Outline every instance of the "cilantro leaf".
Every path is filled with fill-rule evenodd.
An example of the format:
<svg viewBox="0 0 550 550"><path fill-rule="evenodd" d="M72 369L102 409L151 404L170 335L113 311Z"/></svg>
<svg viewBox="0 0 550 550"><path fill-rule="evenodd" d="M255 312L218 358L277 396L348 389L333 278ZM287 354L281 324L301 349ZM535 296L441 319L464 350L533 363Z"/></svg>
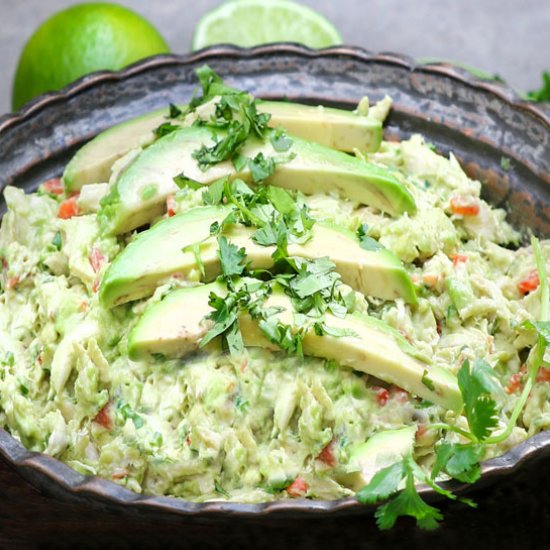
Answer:
<svg viewBox="0 0 550 550"><path fill-rule="evenodd" d="M209 299L209 304L214 310L206 317L214 322L214 326L208 331L199 344L201 348L203 347L216 337L222 334L232 326L237 320L236 300L225 299L216 295L215 293L211 293Z"/></svg>
<svg viewBox="0 0 550 550"><path fill-rule="evenodd" d="M444 471L453 478L465 483L473 483L478 480L481 474L480 462L484 454L484 445L462 444L443 442L438 447L436 451L436 460L432 469L431 475L433 480L438 475L440 471Z"/></svg>
<svg viewBox="0 0 550 550"><path fill-rule="evenodd" d="M269 186L267 189L267 197L278 212L283 215L289 215L295 212L297 208L297 204L290 193L286 190L282 188L273 186Z"/></svg>
<svg viewBox="0 0 550 550"><path fill-rule="evenodd" d="M229 328L225 336L226 341L231 355L237 355L241 353L244 349L244 345L242 336L238 322L234 322Z"/></svg>
<svg viewBox="0 0 550 550"><path fill-rule="evenodd" d="M51 242L51 244L57 251L61 250L62 246L62 239L60 231L56 231L53 238Z"/></svg>
<svg viewBox="0 0 550 550"><path fill-rule="evenodd" d="M224 189L228 178L221 178L210 185L203 193L202 198L205 205L217 205L222 202Z"/></svg>
<svg viewBox="0 0 550 550"><path fill-rule="evenodd" d="M291 148L293 144L293 140L290 138L288 136L283 128L279 128L271 135L270 140L273 147L277 152L286 152Z"/></svg>
<svg viewBox="0 0 550 550"><path fill-rule="evenodd" d="M180 189L187 187L191 189L196 190L204 187L204 185L197 181L189 178L185 176L183 172L173 177L173 180Z"/></svg>
<svg viewBox="0 0 550 550"><path fill-rule="evenodd" d="M211 146L203 145L198 149L192 153L192 157L197 161L200 169L205 171L211 166L231 158L234 153L242 146L248 137L249 133L244 125L236 121L232 121L229 125L225 134L221 137L214 135L215 143Z"/></svg>
<svg viewBox="0 0 550 550"><path fill-rule="evenodd" d="M270 246L282 244L286 242L287 228L282 219L277 223L269 223L255 232L252 236L252 240L257 244L264 246Z"/></svg>
<svg viewBox="0 0 550 550"><path fill-rule="evenodd" d="M233 156L232 158L232 162L233 166L237 172L241 172L246 166L249 161L249 159L245 156L240 153L236 152Z"/></svg>
<svg viewBox="0 0 550 550"><path fill-rule="evenodd" d="M190 107L193 108L207 101L215 96L225 94L241 94L242 92L224 84L223 80L207 65L204 65L195 70L195 72L202 88L202 97L194 99L190 102Z"/></svg>
<svg viewBox="0 0 550 550"><path fill-rule="evenodd" d="M289 287L297 297L302 299L313 295L322 290L332 288L336 281L340 280L340 275L335 271L336 265L327 257L310 260L304 260L300 258L294 258L292 262L297 271L296 277L290 281Z"/></svg>
<svg viewBox="0 0 550 550"><path fill-rule="evenodd" d="M550 101L550 71L544 71L542 76L543 80L543 85L539 89L532 91L526 93L526 99L533 101L541 102L546 101Z"/></svg>
<svg viewBox="0 0 550 550"><path fill-rule="evenodd" d="M405 483L404 489L386 503L379 506L375 514L377 524L382 531L392 528L399 516L409 516L415 518L419 527L425 529L432 530L438 527L438 521L442 519L442 513L437 509L427 504L419 495L415 487L414 462L410 454L398 462L377 472L369 484L357 493L356 498L361 502L375 504L397 493L404 479Z"/></svg>
<svg viewBox="0 0 550 550"><path fill-rule="evenodd" d="M240 249L228 241L226 237L222 236L218 238L219 254L223 276L229 278L242 275L246 266L245 262L246 256L246 251L244 247Z"/></svg>
<svg viewBox="0 0 550 550"><path fill-rule="evenodd" d="M168 117L172 119L175 119L179 117L183 114L183 111L177 106L171 103L169 105L169 113Z"/></svg>
<svg viewBox="0 0 550 550"><path fill-rule="evenodd" d="M271 157L266 158L261 151L254 158L249 160L248 163L252 176L253 181L256 183L260 183L272 175L276 167L274 159Z"/></svg>
<svg viewBox="0 0 550 550"><path fill-rule="evenodd" d="M366 250L371 251L375 251L384 249L384 246L377 241L371 237L367 235L367 228L366 224L361 224L357 230L357 236L359 240L361 247Z"/></svg>
<svg viewBox="0 0 550 550"><path fill-rule="evenodd" d="M154 133L157 138L159 138L169 134L181 128L181 127L168 122L166 123L162 123L161 125L154 129Z"/></svg>
<svg viewBox="0 0 550 550"><path fill-rule="evenodd" d="M381 530L386 530L391 529L395 523L397 518L401 516L409 516L415 518L418 526L423 529L430 530L436 529L439 525L439 521L443 519L441 512L436 508L429 505L421 498L416 490L414 483L414 476L407 474L405 487L401 493L391 500L378 508L375 514L377 524Z"/></svg>
<svg viewBox="0 0 550 550"><path fill-rule="evenodd" d="M378 471L373 477L370 482L356 493L356 497L358 501L364 504L375 504L386 499L398 491L401 482L405 476L403 461L398 461L392 465Z"/></svg>
<svg viewBox="0 0 550 550"><path fill-rule="evenodd" d="M282 323L272 317L271 318L263 319L259 322L259 328L269 341L275 344L280 348L290 354L295 354L299 357L303 357L303 349L302 344L303 336L301 331L293 332L290 326Z"/></svg>
<svg viewBox="0 0 550 550"><path fill-rule="evenodd" d="M351 329L347 329L335 327L328 326L323 322L316 322L314 326L315 333L319 336L327 335L335 337L343 337L347 336L354 337L358 337L357 333Z"/></svg>
<svg viewBox="0 0 550 550"><path fill-rule="evenodd" d="M479 441L485 439L497 425L498 421L496 401L491 397L491 392L500 392L501 388L491 367L485 361L477 359L472 368L469 361L465 360L458 373L458 384L464 401L465 413L470 430Z"/></svg>

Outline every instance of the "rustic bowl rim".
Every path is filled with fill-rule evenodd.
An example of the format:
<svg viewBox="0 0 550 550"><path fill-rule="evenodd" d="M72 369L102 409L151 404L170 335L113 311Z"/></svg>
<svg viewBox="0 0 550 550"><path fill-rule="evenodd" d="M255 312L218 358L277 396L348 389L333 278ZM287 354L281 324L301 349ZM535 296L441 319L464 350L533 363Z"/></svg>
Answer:
<svg viewBox="0 0 550 550"><path fill-rule="evenodd" d="M278 43L249 48L242 48L230 45L217 45L184 55L164 54L151 57L133 64L120 71L100 71L85 76L56 92L45 93L27 103L18 111L0 116L0 133L27 121L47 107L65 102L80 93L103 83L126 80L159 67L190 65L222 58L251 59L289 54L305 59L344 58L367 62L376 62L418 73L423 73L445 77L476 90L492 94L513 108L528 113L536 118L550 131L550 107L521 99L516 91L501 82L482 80L450 62L417 63L409 56L388 52L376 53L354 46L337 46L319 50L315 50L293 43ZM54 482L63 493L127 508L170 513L188 517L235 517L250 518L283 515L287 517L317 516L329 513L357 513L373 509L350 497L330 501L298 499L252 504L221 501L198 503L173 497L141 495L107 480L94 476L80 474L62 462L45 454L28 451L5 430L0 429L0 454L14 469L32 473L31 478L45 478ZM538 434L515 446L504 455L484 462L482 466L482 483L487 484L510 475L540 454L550 454L550 430ZM466 485L451 481L445 486L461 494L476 489L478 485ZM439 499L438 495L427 486L419 486L419 493L431 500Z"/></svg>

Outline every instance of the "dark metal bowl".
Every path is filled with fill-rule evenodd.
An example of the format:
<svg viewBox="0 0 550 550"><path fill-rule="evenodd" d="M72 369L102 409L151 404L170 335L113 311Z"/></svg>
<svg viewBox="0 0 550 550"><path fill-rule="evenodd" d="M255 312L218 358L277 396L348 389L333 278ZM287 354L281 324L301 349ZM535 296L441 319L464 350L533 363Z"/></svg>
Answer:
<svg viewBox="0 0 550 550"><path fill-rule="evenodd" d="M385 138L403 139L416 132L422 133L443 153L454 152L470 175L483 182L485 197L494 204L508 208L510 221L517 226L532 228L537 234L550 237L550 110L539 105L522 102L512 90L498 83L480 81L458 68L445 64L417 66L411 58L392 54L372 54L359 48L341 47L315 51L291 44L280 44L247 50L226 46L210 48L188 56L156 56L117 73L103 72L90 75L57 93L46 94L29 103L21 111L0 118L0 187L10 184L32 190L45 179L60 175L64 166L76 149L99 132L119 122L145 112L190 99L196 85L195 68L206 62L231 84L265 98L281 98L351 107L365 94L375 101L387 93L394 99L394 108L387 122ZM172 514L203 520L232 517L244 520L346 516L370 513L372 508L361 506L352 498L330 501L293 500L262 504L211 503L197 504L173 498L141 496L100 478L81 475L53 458L26 450L5 431L0 430L0 455L26 479L42 489L61 498L150 516ZM514 478L522 470L550 455L550 433L546 432L529 439L505 455L484 464L482 479L472 488L453 486L458 492L477 491L497 480ZM429 499L437 498L429 488L421 488L422 493Z"/></svg>

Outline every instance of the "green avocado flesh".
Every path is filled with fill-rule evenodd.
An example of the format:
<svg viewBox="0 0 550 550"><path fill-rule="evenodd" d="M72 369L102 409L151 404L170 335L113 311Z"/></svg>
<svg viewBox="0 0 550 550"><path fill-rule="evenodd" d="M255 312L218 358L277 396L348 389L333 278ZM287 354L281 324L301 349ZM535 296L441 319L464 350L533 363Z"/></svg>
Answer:
<svg viewBox="0 0 550 550"><path fill-rule="evenodd" d="M325 107L304 105L287 102L265 101L258 103L258 111L271 113L270 126L274 128L282 126L295 136L316 142L327 147L349 152L357 149L363 152L374 152L379 148L382 138L382 125L380 121L345 110ZM65 169L63 179L66 190L70 192L78 191L83 185L108 181L114 162L133 149L150 144L155 139L154 130L166 122L184 126L189 124L186 120L170 119L166 108L129 120L101 133L78 150Z"/></svg>
<svg viewBox="0 0 550 550"><path fill-rule="evenodd" d="M357 446L350 451L350 459L347 469L348 473L340 476L339 481L343 483L357 491L369 483L377 472L396 463L408 455L412 455L414 449L416 426L408 426L403 428L382 431L373 435L365 442Z"/></svg>
<svg viewBox="0 0 550 550"><path fill-rule="evenodd" d="M202 172L192 154L203 145L210 146L214 144L212 131L204 127L189 127L175 131L158 140L140 154L120 175L111 191L102 201L97 217L104 233L113 235L124 233L151 222L165 211L167 197L179 190L173 178L181 174L201 184L208 185L223 177L238 178L251 182L251 173L248 166L237 172L231 161L223 161ZM392 215L398 215L406 212L413 213L416 208L415 201L405 186L394 177L388 170L338 151L296 138L290 150L283 157L276 152L271 144L250 138L240 153L247 158L254 158L261 152L266 157L277 157L282 161L274 172L265 182L275 186L299 190L305 194L336 192L342 197L377 208Z"/></svg>
<svg viewBox="0 0 550 550"><path fill-rule="evenodd" d="M288 102L264 101L258 101L258 111L272 114L270 126L275 128L282 125L290 134L319 144L334 149L347 152L351 152L357 149L362 152L374 152L378 150L382 139L382 125L380 121L366 116L358 115L351 111L321 106L314 106L304 105Z"/></svg>
<svg viewBox="0 0 550 550"><path fill-rule="evenodd" d="M138 235L112 263L101 280L100 297L103 306L110 307L152 294L158 285L171 276L193 281L201 280L196 251L204 266L205 275L202 281L211 281L221 273L221 268L216 237L209 237L210 226L215 222L221 222L231 210L229 207L196 207L189 211L164 220ZM314 226L312 239L304 244L289 244L288 249L289 256L313 259L328 256L335 264L343 282L366 295L391 300L401 296L408 303L416 303L414 286L400 261L388 250L364 250L354 234L343 229L318 223ZM247 258L253 269L267 269L273 266L272 256L275 246L259 246L251 238L256 229L240 225L232 225L223 233L233 245L246 248ZM195 243L198 247L197 251L190 249Z"/></svg>
<svg viewBox="0 0 550 550"><path fill-rule="evenodd" d="M448 409L461 410L462 400L455 376L449 372L426 363L404 352L393 335L390 326L387 331L379 328L383 323L377 320L371 324L366 316L353 314L340 318L326 312L322 321L331 328L351 330L355 335L335 337L327 335L318 336L312 327L303 337L304 354L322 358L335 360L340 364L371 375ZM131 359L138 359L156 354L181 357L198 350L201 339L213 324L205 318L212 310L207 301L211 292L223 297L227 292L225 285L217 281L206 285L176 290L168 294L161 302L153 304L147 309L130 334L128 342L128 352ZM271 343L260 330L256 320L243 313L238 318L245 346L277 350L277 346ZM293 308L290 300L275 282L272 286L272 293L262 307L278 307L283 311L274 314L280 322L293 326ZM253 279L244 279L241 284L249 285L259 282ZM430 384L424 383L428 375Z"/></svg>

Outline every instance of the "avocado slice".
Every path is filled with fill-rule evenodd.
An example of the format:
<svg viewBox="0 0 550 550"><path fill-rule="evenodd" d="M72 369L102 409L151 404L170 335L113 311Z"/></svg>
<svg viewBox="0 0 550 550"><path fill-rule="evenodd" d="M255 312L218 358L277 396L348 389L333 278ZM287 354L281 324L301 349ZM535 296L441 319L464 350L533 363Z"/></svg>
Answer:
<svg viewBox="0 0 550 550"><path fill-rule="evenodd" d="M350 458L346 474L340 476L340 482L356 491L369 483L377 472L396 463L405 457L413 453L415 441L416 426L408 426L403 428L383 431L376 433L365 442L353 448L350 453Z"/></svg>
<svg viewBox="0 0 550 550"><path fill-rule="evenodd" d="M322 106L323 105L314 106L288 102L266 101L258 101L257 108L259 112L266 112L271 114L270 126L275 128L280 125L284 127L290 134L301 138L334 149L347 152L353 152L356 148L362 152L376 152L380 147L383 132L382 123L378 120L367 116L359 115L352 111Z"/></svg>
<svg viewBox="0 0 550 550"><path fill-rule="evenodd" d="M104 232L111 235L124 233L150 222L165 211L165 199L179 189L173 178L182 173L187 177L207 186L222 177L239 178L251 183L250 169L246 166L238 172L230 161L221 162L202 172L192 154L203 145L210 146L214 144L212 131L205 127L192 126L180 129L162 137L138 155L120 175L110 193L102 199L102 206L98 213L98 220ZM403 184L388 170L338 151L294 137L293 145L275 171L265 182L276 186L299 190L306 194L335 191L345 198L375 207L393 216L405 212L413 213L416 209L414 198ZM260 152L266 157L281 158L270 143L250 138L241 151L246 158L255 158Z"/></svg>
<svg viewBox="0 0 550 550"><path fill-rule="evenodd" d="M210 281L221 273L216 237L209 237L209 229L212 223L221 222L232 209L226 207L196 207L189 211L164 220L138 235L114 260L105 273L100 288L100 300L105 307L110 307L152 294L157 286L168 277L177 275L197 281L199 277L199 267L195 252L190 249L191 245L201 242L198 248L205 272L204 281ZM290 256L309 258L329 257L334 262L343 282L366 295L391 300L400 297L410 303L416 303L416 296L413 284L400 261L388 250L364 250L355 235L343 228L317 222L313 227L311 240L303 244L289 244L288 251ZM264 247L254 243L251 238L256 229L239 225L232 225L224 233L232 244L246 249L248 259L254 269L267 269L273 266L272 256L275 246Z"/></svg>
<svg viewBox="0 0 550 550"><path fill-rule="evenodd" d="M325 146L349 152L355 149L368 152L376 152L381 144L383 130L381 122L371 117L358 115L351 111L321 106L311 106L288 102L268 101L258 101L257 108L259 112L267 112L271 114L270 126L274 128L283 126L292 134L304 139L313 141ZM166 121L176 125L189 126L191 121L168 118L169 112L166 107L140 116L119 124L101 133L78 150L66 167L63 176L64 188L69 192L75 192L88 183L103 183L109 180L112 166L116 160L128 153L132 149L152 143L155 139L154 130Z"/></svg>
<svg viewBox="0 0 550 550"><path fill-rule="evenodd" d="M463 404L455 376L446 370L430 365L403 351L388 325L385 331L379 327L386 324L378 320L371 324L365 315L349 314L343 319L326 312L322 319L326 326L353 331L353 335L338 337L326 335L319 336L312 327L303 337L303 348L304 354L337 361L342 365L374 376L448 409L460 410ZM148 307L130 334L128 342L129 357L135 360L157 354L172 356L184 356L199 349L199 343L211 326L211 321L204 318L212 311L207 299L212 291L219 296L226 296L227 290L223 283L217 281L209 284L179 289L171 292L161 301ZM278 350L277 346L270 342L259 329L257 321L245 313L239 315L240 328L246 346ZM293 310L291 300L277 283L270 283L273 291L262 307L280 307L280 312L274 314L281 323L293 326ZM240 284L252 285L260 282L254 279L243 279Z"/></svg>
<svg viewBox="0 0 550 550"><path fill-rule="evenodd" d="M112 166L117 160L125 155L131 150L144 145L150 144L154 139L153 130L165 121L169 111L165 109L145 114L114 126L102 132L79 149L67 165L64 171L62 179L66 191L70 193L78 191L85 185L91 183L103 183L109 181Z"/></svg>

